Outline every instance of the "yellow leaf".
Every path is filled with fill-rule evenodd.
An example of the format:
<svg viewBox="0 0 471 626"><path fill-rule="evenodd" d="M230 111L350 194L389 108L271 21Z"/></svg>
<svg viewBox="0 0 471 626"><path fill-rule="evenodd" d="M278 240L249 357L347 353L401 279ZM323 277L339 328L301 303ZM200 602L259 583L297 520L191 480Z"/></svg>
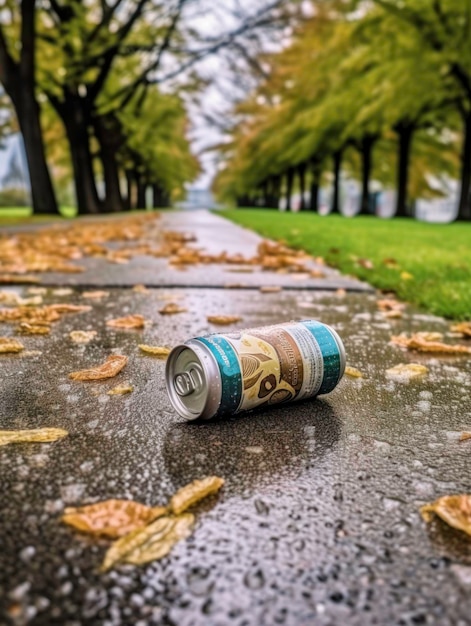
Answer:
<svg viewBox="0 0 471 626"><path fill-rule="evenodd" d="M171 349L164 347L145 345L147 344L139 344L139 348L145 353L151 355L159 357L166 357L171 351Z"/></svg>
<svg viewBox="0 0 471 626"><path fill-rule="evenodd" d="M159 518L145 527L132 531L117 541L108 549L100 571L106 571L115 565L122 562L137 565L141 565L166 556L177 542L189 536L194 524L194 516L190 514L173 517L167 516Z"/></svg>
<svg viewBox="0 0 471 626"><path fill-rule="evenodd" d="M224 485L224 479L214 476L210 476L199 480L195 480L183 487L172 496L169 506L170 510L175 514L183 513L184 511L209 495L217 492Z"/></svg>
<svg viewBox="0 0 471 626"><path fill-rule="evenodd" d="M7 353L17 353L23 350L25 346L18 341L12 338L8 337L0 337L0 354Z"/></svg>
<svg viewBox="0 0 471 626"><path fill-rule="evenodd" d="M179 306L179 305L175 303L169 302L169 303L165 305L162 309L159 310L159 313L163 315L168 315L182 313L187 311L187 309Z"/></svg>
<svg viewBox="0 0 471 626"><path fill-rule="evenodd" d="M455 495L444 496L431 503L429 503L421 507L420 512L424 520L427 522L431 520L433 514L437 515L450 526L471 535L471 495L465 494Z"/></svg>
<svg viewBox="0 0 471 626"><path fill-rule="evenodd" d="M413 279L413 275L410 273L406 271L402 271L404 272L401 272L400 276L402 280L411 280Z"/></svg>
<svg viewBox="0 0 471 626"><path fill-rule="evenodd" d="M414 363L409 363L407 364L399 364L393 367L386 370L387 377L397 380L400 382L409 382L410 380L414 380L422 378L429 371L427 367L423 365Z"/></svg>
<svg viewBox="0 0 471 626"><path fill-rule="evenodd" d="M345 366L345 374L348 376L355 378L363 378L363 374L357 369L353 367L349 366Z"/></svg>
<svg viewBox="0 0 471 626"><path fill-rule="evenodd" d="M131 393L134 389L134 387L130 384L121 384L123 385L119 385L107 392L107 395L124 395L128 393Z"/></svg>
<svg viewBox="0 0 471 626"><path fill-rule="evenodd" d="M391 343L412 350L420 352L425 352L449 354L471 354L471 347L459 345L449 345L436 341L426 339L422 333L415 333L409 338L404 335L395 336L391 337ZM427 338L434 334L427 333Z"/></svg>
<svg viewBox="0 0 471 626"><path fill-rule="evenodd" d="M89 343L97 335L97 331L92 330L90 331L76 330L69 332L69 336L73 342L78 343Z"/></svg>
<svg viewBox="0 0 471 626"><path fill-rule="evenodd" d="M133 287L132 291L136 293L147 293L150 291L145 285L141 284L138 284Z"/></svg>
<svg viewBox="0 0 471 626"><path fill-rule="evenodd" d="M75 372L68 374L70 379L82 381L87 381L107 379L116 376L125 366L128 360L128 357L120 355L110 355L103 364L92 368Z"/></svg>
<svg viewBox="0 0 471 626"><path fill-rule="evenodd" d="M9 431L0 431L0 445L7 445L13 443L26 443L33 442L46 443L55 441L68 435L68 431L58 428L41 428L35 429Z"/></svg>
<svg viewBox="0 0 471 626"><path fill-rule="evenodd" d="M128 500L111 499L90 505L66 508L61 521L85 533L103 536L114 539L124 536L130 532L147 524L166 513L166 507L156 507L152 508L136 502Z"/></svg>
<svg viewBox="0 0 471 626"><path fill-rule="evenodd" d="M24 335L45 335L50 333L50 327L47 322L32 324L26 322L22 322L17 328L17 332Z"/></svg>
<svg viewBox="0 0 471 626"><path fill-rule="evenodd" d="M451 329L454 333L455 332L459 333L466 337L471 337L471 322L462 322L460 323L452 326Z"/></svg>
<svg viewBox="0 0 471 626"><path fill-rule="evenodd" d="M239 316L233 315L234 316L228 315L215 315L211 316L207 316L207 322L217 325L229 325L240 321L243 319Z"/></svg>
<svg viewBox="0 0 471 626"><path fill-rule="evenodd" d="M141 315L135 314L124 317L110 320L105 324L110 327L128 329L140 329L144 327L145 323L145 318Z"/></svg>

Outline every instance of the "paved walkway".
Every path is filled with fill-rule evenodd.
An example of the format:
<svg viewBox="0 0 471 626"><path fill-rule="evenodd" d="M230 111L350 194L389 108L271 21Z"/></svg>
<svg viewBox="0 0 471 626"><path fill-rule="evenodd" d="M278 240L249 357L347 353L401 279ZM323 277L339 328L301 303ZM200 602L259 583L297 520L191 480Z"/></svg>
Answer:
<svg viewBox="0 0 471 626"><path fill-rule="evenodd" d="M471 613L471 544L464 536L437 523L427 528L418 514L419 505L445 494L469 491L470 442L459 442L460 431L471 430L470 393L470 361L465 358L427 358L406 354L387 343L392 334L422 330L449 332L446 321L408 309L402 320L386 320L377 310L374 293L336 294L309 288L253 296L252 289L153 289L144 294L109 286L110 296L94 304L91 312L67 316L53 326L51 337L24 337L25 348L43 352L39 356L1 356L0 428L64 427L71 435L58 443L0 447L1 532L0 537L0 623L14 626L91 625L265 626L408 625L468 626ZM164 362L139 354L138 343L173 345L190 337L216 330L207 323L206 315L238 312L246 327L312 317L333 325L344 339L349 363L364 372L364 379L344 379L333 393L321 399L207 424L185 424L170 407L164 387ZM220 497L199 507L195 534L175 547L170 556L143 568L124 566L104 575L97 572L107 544L82 537L58 522L64 507L116 497L134 499L147 504L161 504L185 482L214 473L227 479ZM101 361L112 351L130 356L126 369L115 379L87 384L69 381L67 373ZM405 384L389 381L384 371L399 362L425 362L431 373L421 382ZM106 326L106 319L139 312L153 323L141 331L117 331ZM72 345L67 335L73 329L96 329L98 338L86 346ZM177 316L160 316L158 311L171 295L189 310ZM44 301L84 303L79 287L69 296L48 291ZM131 381L136 391L126 396L107 396L107 390L124 381ZM104 284L101 276L95 275L96 286ZM205 221L204 213L190 219ZM2 324L2 335L11 331Z"/></svg>

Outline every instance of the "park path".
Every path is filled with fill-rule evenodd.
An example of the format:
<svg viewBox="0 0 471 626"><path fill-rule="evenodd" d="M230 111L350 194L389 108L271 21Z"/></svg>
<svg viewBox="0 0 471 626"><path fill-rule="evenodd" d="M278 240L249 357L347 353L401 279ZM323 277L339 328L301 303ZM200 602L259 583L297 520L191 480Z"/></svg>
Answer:
<svg viewBox="0 0 471 626"><path fill-rule="evenodd" d="M185 273L185 281L197 275L197 283L169 287L159 273L166 270L166 260L138 258L125 265L99 264L87 271L87 285L108 291L99 299L85 299L83 288L69 281L83 275L56 275L54 286L46 286L50 276L43 274L43 303L90 304L92 310L67 316L53 324L50 336L21 337L29 354L0 355L0 429L62 427L70 436L53 444L25 444L0 447L0 499L2 503L0 566L0 623L10 626L64 624L76 626L154 626L285 625L362 626L383 624L467 626L471 612L471 543L461 534L438 523L426 526L417 512L421 504L446 494L468 492L470 441L459 442L460 432L471 429L471 369L468 357L433 358L405 352L389 343L390 335L421 330L439 331L451 342L447 321L407 307L402 319L387 319L378 309L374 290L332 291L336 278L328 272L331 290L291 283L279 293L254 293L254 288L224 289L225 272L202 283L207 267L198 274ZM219 330L208 322L207 315L236 313L243 318L237 329L312 317L332 325L344 339L348 363L363 372L363 378L344 378L332 393L320 399L204 424L186 423L170 407L164 385L164 361L141 354L137 344L172 346L194 336ZM174 491L193 479L215 474L227 480L220 496L197 508L196 532L161 561L142 567L124 566L105 574L98 572L108 542L89 540L59 522L65 507L114 498L133 499L149 505L163 504ZM198 213L166 213L158 227L195 231L201 245L251 252L259 238L212 215ZM127 367L114 379L87 383L71 381L67 373L103 362L111 352L129 356ZM413 361L426 364L430 373L421 380L406 384L389 379L384 371L394 365ZM148 321L142 330L121 330L105 325L109 319L139 313ZM73 330L94 330L98 335L87 345L75 345L68 334ZM159 310L172 299L187 310L177 315L160 315ZM107 392L124 381L134 385L132 394L111 397ZM25 286L5 288L26 298L39 292ZM145 282L155 287L137 292L123 286ZM1 324L1 335L13 335L12 325ZM265 273L253 272L265 282Z"/></svg>

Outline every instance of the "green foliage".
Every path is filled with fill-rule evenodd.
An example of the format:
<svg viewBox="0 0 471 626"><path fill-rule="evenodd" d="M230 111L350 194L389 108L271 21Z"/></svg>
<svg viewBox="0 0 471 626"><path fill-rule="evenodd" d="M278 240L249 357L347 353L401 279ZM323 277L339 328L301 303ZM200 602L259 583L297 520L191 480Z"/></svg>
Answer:
<svg viewBox="0 0 471 626"><path fill-rule="evenodd" d="M296 248L305 250L314 256L323 256L331 266L339 268L342 272L356 276L380 289L396 292L399 298L410 302L430 312L452 319L469 319L471 308L471 250L469 246L471 231L471 224L430 224L402 219L384 220L366 216L359 216L354 219L337 216L323 217L306 213L275 213L264 210L240 210L224 212L224 216L241 225L252 228L264 236L283 241ZM369 270L358 263L359 258L373 261L373 269ZM384 260L397 260L397 267L390 267ZM412 275L412 279L401 278L402 271Z"/></svg>

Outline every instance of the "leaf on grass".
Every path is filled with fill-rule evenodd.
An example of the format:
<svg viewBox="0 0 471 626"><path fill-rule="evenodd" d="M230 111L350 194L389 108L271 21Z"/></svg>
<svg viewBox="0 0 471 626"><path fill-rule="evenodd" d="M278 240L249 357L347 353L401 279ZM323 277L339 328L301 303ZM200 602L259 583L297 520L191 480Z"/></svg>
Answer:
<svg viewBox="0 0 471 626"><path fill-rule="evenodd" d="M50 325L46 322L38 322L34 324L26 323L28 322L22 322L17 328L17 332L23 335L45 335L50 333Z"/></svg>
<svg viewBox="0 0 471 626"><path fill-rule="evenodd" d="M62 438L68 435L68 431L58 428L41 428L37 429L33 429L10 431L0 431L0 446L15 443L34 443L32 442L45 443L52 442Z"/></svg>
<svg viewBox="0 0 471 626"><path fill-rule="evenodd" d="M210 316L207 316L207 322L218 325L229 325L241 321L242 317L234 315L214 315Z"/></svg>
<svg viewBox="0 0 471 626"><path fill-rule="evenodd" d="M463 441L471 439L471 432L462 432L460 436L459 441Z"/></svg>
<svg viewBox="0 0 471 626"><path fill-rule="evenodd" d="M424 520L428 523L432 518L433 514L437 515L450 526L471 535L471 495L465 494L455 495L444 496L431 503L426 504L420 508L420 512Z"/></svg>
<svg viewBox="0 0 471 626"><path fill-rule="evenodd" d="M393 367L386 370L386 376L399 382L409 382L410 380L414 380L422 378L430 370L425 366L420 364L412 363L406 364L399 364Z"/></svg>
<svg viewBox="0 0 471 626"><path fill-rule="evenodd" d="M69 378L80 381L89 381L107 379L116 376L125 366L128 360L128 357L120 355L110 355L104 363L96 367L75 372L69 374Z"/></svg>
<svg viewBox="0 0 471 626"><path fill-rule="evenodd" d="M9 337L0 337L0 354L7 353L17 353L23 350L24 346L20 342L13 338Z"/></svg>
<svg viewBox="0 0 471 626"><path fill-rule="evenodd" d="M162 309L159 310L159 313L163 315L177 314L180 313L187 312L187 309L179 306L178 304L171 302L167 303Z"/></svg>
<svg viewBox="0 0 471 626"><path fill-rule="evenodd" d="M109 296L109 292L105 291L100 291L96 290L98 291L87 291L82 293L82 297L84 298L91 299L99 299L104 298Z"/></svg>
<svg viewBox="0 0 471 626"><path fill-rule="evenodd" d="M166 516L159 518L143 528L138 528L119 539L108 549L100 571L106 571L118 563L126 563L136 565L142 565L166 556L177 542L188 537L191 533L195 521L193 514L185 514L175 517Z"/></svg>
<svg viewBox="0 0 471 626"><path fill-rule="evenodd" d="M384 258L382 262L385 266L391 269L397 269L399 266L398 262L396 259L392 258Z"/></svg>
<svg viewBox="0 0 471 626"><path fill-rule="evenodd" d="M359 258L357 261L357 264L365 269L371 270L374 269L374 265L372 261L368 259L363 258Z"/></svg>
<svg viewBox="0 0 471 626"><path fill-rule="evenodd" d="M76 330L70 332L69 335L70 338L73 342L81 344L88 343L94 339L97 335L97 331L92 330L90 331Z"/></svg>
<svg viewBox="0 0 471 626"><path fill-rule="evenodd" d="M145 353L151 355L159 357L166 357L171 351L171 349L164 347L156 346L152 346L144 344L139 344L139 348Z"/></svg>
<svg viewBox="0 0 471 626"><path fill-rule="evenodd" d="M130 532L147 524L166 513L167 509L163 507L156 507L152 508L130 500L109 499L95 504L78 507L67 507L60 521L73 527L82 532L114 539L124 536Z"/></svg>
<svg viewBox="0 0 471 626"><path fill-rule="evenodd" d="M427 340L417 332L409 338L405 335L393 336L391 339L391 343L412 350L420 352L427 352L440 354L471 354L471 347L459 345L449 345L437 341Z"/></svg>
<svg viewBox="0 0 471 626"><path fill-rule="evenodd" d="M107 392L107 395L124 395L128 393L131 393L134 389L133 385L124 383L126 384L119 385Z"/></svg>
<svg viewBox="0 0 471 626"><path fill-rule="evenodd" d="M262 293L277 293L281 291L283 287L279 286L261 286L258 290Z"/></svg>
<svg viewBox="0 0 471 626"><path fill-rule="evenodd" d="M461 322L451 327L451 331L459 333L465 337L471 337L471 322Z"/></svg>
<svg viewBox="0 0 471 626"><path fill-rule="evenodd" d="M209 495L217 492L224 485L224 479L216 476L210 476L199 480L195 480L178 490L171 498L169 507L172 512L177 515L182 513L195 504Z"/></svg>
<svg viewBox="0 0 471 626"><path fill-rule="evenodd" d="M353 367L349 366L345 366L345 375L355 378L363 378L363 374L357 369Z"/></svg>
<svg viewBox="0 0 471 626"><path fill-rule="evenodd" d="M407 280L411 280L414 278L412 274L406 271L402 271L400 275L400 278L405 281Z"/></svg>
<svg viewBox="0 0 471 626"><path fill-rule="evenodd" d="M125 317L114 319L107 321L107 326L115 328L126 329L140 329L144 328L145 322L145 318L141 315L137 314L133 314Z"/></svg>

